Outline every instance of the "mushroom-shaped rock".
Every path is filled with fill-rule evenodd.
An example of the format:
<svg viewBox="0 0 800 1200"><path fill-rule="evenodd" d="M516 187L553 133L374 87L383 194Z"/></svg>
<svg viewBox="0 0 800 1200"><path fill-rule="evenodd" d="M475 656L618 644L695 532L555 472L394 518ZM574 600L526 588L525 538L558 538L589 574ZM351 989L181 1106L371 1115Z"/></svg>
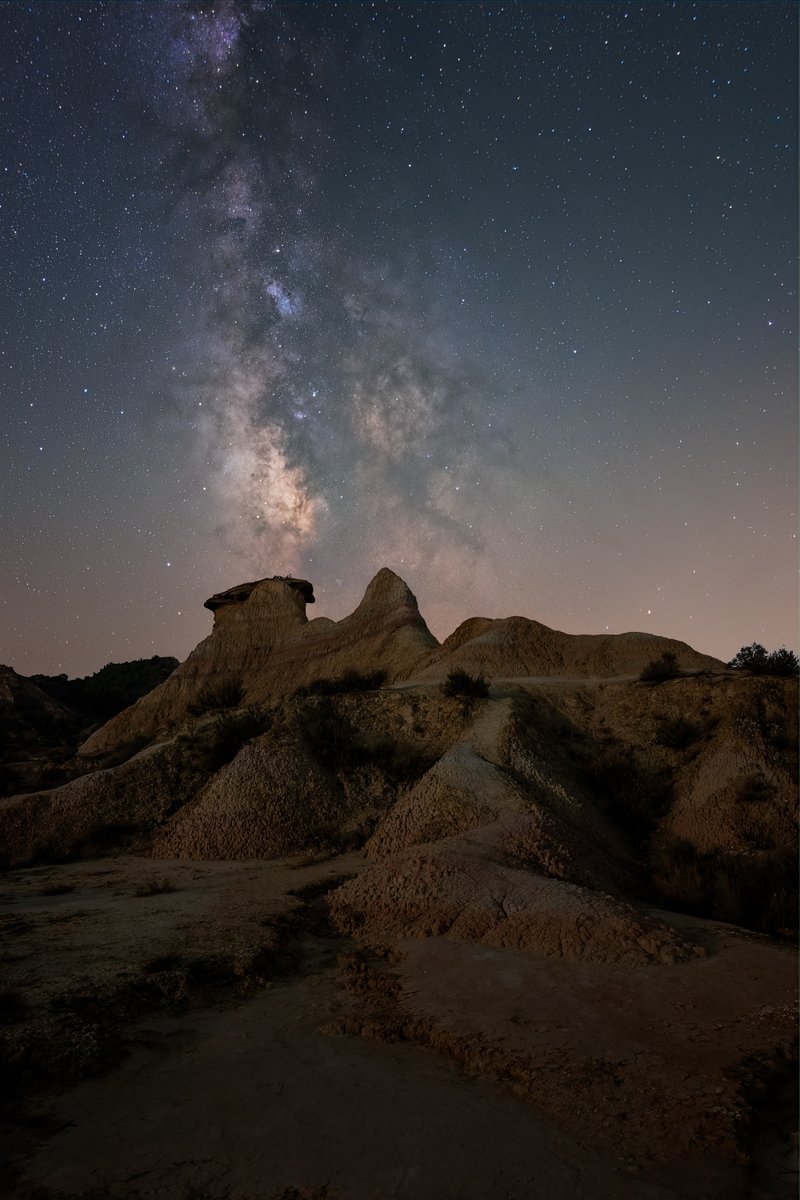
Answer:
<svg viewBox="0 0 800 1200"><path fill-rule="evenodd" d="M298 614L304 624L306 604L315 602L312 584L308 581L287 577L275 576L271 578L242 584L214 595L204 602L204 606L212 611L215 617L215 628L222 617L227 621L234 613L237 619L250 623L255 619L281 623L284 616L290 625L296 624Z"/></svg>
<svg viewBox="0 0 800 1200"><path fill-rule="evenodd" d="M253 590L261 584L273 582L282 583L297 592L300 596L304 604L315 603L312 584L308 581L288 576L274 576L268 580L262 580L241 584L220 593L214 595L204 602L204 606L216 614L217 610L229 605L240 604L248 600Z"/></svg>
<svg viewBox="0 0 800 1200"><path fill-rule="evenodd" d="M314 600L311 582L281 577L274 577L240 585L213 596L205 604L214 614L214 628L167 680L91 735L79 750L82 756L92 758L139 739L148 739L179 724L190 710L227 685L233 685L246 695L255 681L269 671L276 649L290 645L307 625L306 604Z"/></svg>

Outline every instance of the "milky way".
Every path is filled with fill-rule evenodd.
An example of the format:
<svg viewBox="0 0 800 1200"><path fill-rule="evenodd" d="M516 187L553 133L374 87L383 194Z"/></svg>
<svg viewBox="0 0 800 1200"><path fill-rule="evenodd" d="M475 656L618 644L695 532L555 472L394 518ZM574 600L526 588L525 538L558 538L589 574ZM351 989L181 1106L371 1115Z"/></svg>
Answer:
<svg viewBox="0 0 800 1200"><path fill-rule="evenodd" d="M371 575L387 564L408 580L440 638L468 615L526 615L574 633L650 629L727 658L745 641L794 644L796 317L796 10L792 4L143 4L4 5L3 111L10 115L3 221L9 250L2 307L5 428L4 621L0 657L22 671L89 672L111 658L187 652L208 629L203 598L245 579L293 572L315 582L319 613L339 617L355 605Z"/></svg>

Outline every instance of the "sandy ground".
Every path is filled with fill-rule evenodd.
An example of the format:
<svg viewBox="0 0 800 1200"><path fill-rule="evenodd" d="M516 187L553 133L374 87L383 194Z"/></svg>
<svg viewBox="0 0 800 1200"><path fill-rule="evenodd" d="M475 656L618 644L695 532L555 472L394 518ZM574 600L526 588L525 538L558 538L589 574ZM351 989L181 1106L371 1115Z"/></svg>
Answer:
<svg viewBox="0 0 800 1200"><path fill-rule="evenodd" d="M177 862L122 858L11 872L0 883L0 926L4 933L3 989L25 1000L5 1029L12 1042L10 1081L20 1088L3 1119L4 1164L0 1193L14 1200L391 1200L545 1200L726 1200L794 1197L797 1183L780 1097L765 1092L749 1170L705 1114L742 1096L728 1077L745 1054L779 1043L777 1013L794 995L794 956L764 939L707 922L693 923L713 953L688 967L637 970L547 960L436 937L371 952L326 927L323 890L366 866L357 853L321 862ZM672 1132L688 1125L696 1132L685 1139Z"/></svg>

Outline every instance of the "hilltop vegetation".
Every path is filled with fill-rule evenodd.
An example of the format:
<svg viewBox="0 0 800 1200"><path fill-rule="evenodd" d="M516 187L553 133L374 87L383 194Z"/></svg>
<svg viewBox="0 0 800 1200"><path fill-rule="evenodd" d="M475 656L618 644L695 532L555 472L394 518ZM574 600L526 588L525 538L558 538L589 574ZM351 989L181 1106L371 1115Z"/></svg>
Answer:
<svg viewBox="0 0 800 1200"><path fill-rule="evenodd" d="M755 642L748 646L743 646L728 664L731 668L748 672L753 675L767 675L779 677L796 677L800 671L800 662L796 654L783 647L768 653L763 645Z"/></svg>
<svg viewBox="0 0 800 1200"><path fill-rule="evenodd" d="M65 674L55 675L36 674L30 677L31 681L53 698L91 722L106 721L134 703L142 696L163 682L180 663L173 656L155 656L119 663L110 662L90 676L71 679Z"/></svg>

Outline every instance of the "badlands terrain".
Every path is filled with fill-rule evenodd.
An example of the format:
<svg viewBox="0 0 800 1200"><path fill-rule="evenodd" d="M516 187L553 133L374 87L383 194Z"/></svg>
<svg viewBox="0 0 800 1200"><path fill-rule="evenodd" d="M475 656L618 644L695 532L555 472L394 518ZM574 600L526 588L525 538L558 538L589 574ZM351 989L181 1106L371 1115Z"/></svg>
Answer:
<svg viewBox="0 0 800 1200"><path fill-rule="evenodd" d="M673 640L642 634L569 636L522 617L466 620L441 646L431 635L406 584L384 568L349 618L308 620L312 584L280 577L241 585L209 599L215 629L167 680L89 735L68 763L60 740L59 785L0 799L2 1156L0 1194L19 1200L445 1200L679 1200L787 1198L796 1194L796 960L797 680L748 676ZM39 703L41 731L70 730L70 715L8 670L1 680L6 717L24 693L28 741Z"/></svg>

